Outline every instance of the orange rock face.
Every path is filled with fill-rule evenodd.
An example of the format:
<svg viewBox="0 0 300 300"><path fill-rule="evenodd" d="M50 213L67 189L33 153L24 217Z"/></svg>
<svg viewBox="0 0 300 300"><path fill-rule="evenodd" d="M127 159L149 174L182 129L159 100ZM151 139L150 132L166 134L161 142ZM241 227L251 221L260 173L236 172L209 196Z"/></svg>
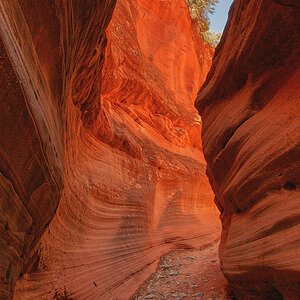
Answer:
<svg viewBox="0 0 300 300"><path fill-rule="evenodd" d="M152 1L144 0L103 1L51 1L3 0L0 7L1 49L1 105L3 113L0 117L1 132L0 173L1 206L0 217L1 235L0 298L29 299L127 299L140 283L153 271L160 256L168 250L183 247L199 247L216 239L220 228L213 202L213 195L205 174L205 163L200 142L201 121L193 105L193 100L210 67L211 51L194 35L185 0Z"/></svg>
<svg viewBox="0 0 300 300"><path fill-rule="evenodd" d="M299 82L300 77L299 62L299 44L300 32L299 25L300 13L298 1L240 1L235 1L231 9L225 32L220 44L216 50L212 68L205 83L199 92L196 104L203 118L203 130L202 135L205 157L208 164L207 173L216 196L215 201L220 210L223 229L220 249L221 267L233 287L238 298L243 299L281 299L282 295L285 299L297 299L300 295L300 254L299 149L300 132L299 107Z"/></svg>

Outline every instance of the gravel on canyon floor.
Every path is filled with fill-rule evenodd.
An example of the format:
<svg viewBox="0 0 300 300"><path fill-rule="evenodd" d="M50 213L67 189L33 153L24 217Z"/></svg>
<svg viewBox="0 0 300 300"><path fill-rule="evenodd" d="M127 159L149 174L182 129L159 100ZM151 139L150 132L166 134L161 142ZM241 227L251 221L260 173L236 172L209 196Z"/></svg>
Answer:
<svg viewBox="0 0 300 300"><path fill-rule="evenodd" d="M215 242L199 250L193 249L172 250L162 256L156 270L138 289L130 299L131 300L158 299L185 299L204 299L208 300L235 299L229 293L227 282L222 273L219 266L218 249L219 242Z"/></svg>

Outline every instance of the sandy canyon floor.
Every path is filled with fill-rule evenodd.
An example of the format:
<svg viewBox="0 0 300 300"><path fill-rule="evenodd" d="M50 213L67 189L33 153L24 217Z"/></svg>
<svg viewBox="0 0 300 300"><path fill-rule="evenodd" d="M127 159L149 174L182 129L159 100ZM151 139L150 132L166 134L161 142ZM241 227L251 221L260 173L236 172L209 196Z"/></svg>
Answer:
<svg viewBox="0 0 300 300"><path fill-rule="evenodd" d="M130 300L159 299L204 299L209 300L234 299L228 291L227 283L219 267L218 249L219 241L216 242L200 249L201 250L191 249L173 250L162 256L156 270L139 288Z"/></svg>

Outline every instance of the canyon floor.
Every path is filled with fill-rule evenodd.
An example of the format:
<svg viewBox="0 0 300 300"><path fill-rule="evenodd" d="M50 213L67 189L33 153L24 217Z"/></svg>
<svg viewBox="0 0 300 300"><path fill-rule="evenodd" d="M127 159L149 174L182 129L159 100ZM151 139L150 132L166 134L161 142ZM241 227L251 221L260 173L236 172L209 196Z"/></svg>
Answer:
<svg viewBox="0 0 300 300"><path fill-rule="evenodd" d="M227 283L219 267L218 248L219 244L219 240L200 249L187 249L173 250L162 256L155 272L144 282L130 299L131 300L156 299L204 299L208 300L227 299L234 299L228 291Z"/></svg>

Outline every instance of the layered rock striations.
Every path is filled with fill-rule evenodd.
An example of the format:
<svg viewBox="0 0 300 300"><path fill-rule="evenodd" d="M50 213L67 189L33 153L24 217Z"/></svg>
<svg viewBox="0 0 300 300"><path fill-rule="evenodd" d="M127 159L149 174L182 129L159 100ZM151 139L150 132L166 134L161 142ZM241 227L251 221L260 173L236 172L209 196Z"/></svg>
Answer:
<svg viewBox="0 0 300 300"><path fill-rule="evenodd" d="M161 254L177 247L199 247L216 239L220 230L212 192L205 174L205 163L200 142L201 121L193 105L193 100L209 69L212 52L194 34L185 0L167 1L126 0L122 1L49 1L3 0L0 4L1 53L1 109L0 172L1 196L0 227L1 233L0 298L29 299L126 299L153 270Z"/></svg>
<svg viewBox="0 0 300 300"><path fill-rule="evenodd" d="M60 82L61 66L58 62L59 29L54 12L49 9L49 3L37 7L28 3L28 9L23 10L17 1L1 1L0 6L1 31L0 52L0 82L1 86L0 101L1 110L0 119L0 299L11 298L17 278L28 268L30 261L30 253L55 213L63 187L61 124L58 109L60 90ZM38 17L25 19L24 13L29 10ZM49 33L46 39L45 32Z"/></svg>
<svg viewBox="0 0 300 300"><path fill-rule="evenodd" d="M216 196L215 201L220 211L223 228L220 250L221 268L234 289L236 296L241 299L297 299L300 295L300 217L299 184L300 172L299 167L300 113L299 90L300 68L299 70L300 7L298 1L251 1L236 0L232 6L224 34L215 54L211 71L198 95L196 106L201 114L203 122L202 138L209 179Z"/></svg>

